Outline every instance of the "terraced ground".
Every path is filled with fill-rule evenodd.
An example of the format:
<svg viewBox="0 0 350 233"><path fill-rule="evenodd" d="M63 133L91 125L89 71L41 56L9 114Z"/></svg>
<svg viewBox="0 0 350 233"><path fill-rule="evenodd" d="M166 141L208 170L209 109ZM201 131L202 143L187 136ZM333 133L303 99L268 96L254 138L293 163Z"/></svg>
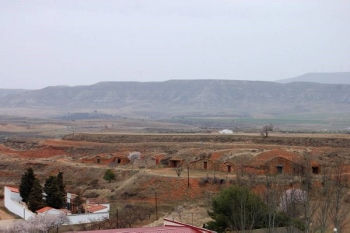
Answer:
<svg viewBox="0 0 350 233"><path fill-rule="evenodd" d="M76 134L68 135L61 139L7 138L0 146L0 188L4 185L18 186L22 174L27 168L32 167L42 183L47 176L57 174L58 171L63 171L67 191L77 193L79 192L86 196L103 196L108 198L112 204L112 215L117 208L121 208L127 204L145 204L155 206L155 197L159 206L159 218L166 216L171 218L180 219L174 208L179 205L184 206L182 220L191 224L193 213L196 225L200 226L209 219L206 212L210 205L211 197L221 189L238 181L234 172L230 174L221 172L190 170L188 178L186 168L178 178L174 169L161 164L142 168L135 167L130 164L113 166L107 163L96 164L92 158L98 155L107 156L111 153L127 156L131 151L139 151L146 157L156 156L160 154L167 156L193 160L199 154L203 152L210 152L218 158L222 156L230 156L238 163L245 163L261 152L278 148L283 150L302 151L307 149L312 157L318 160L329 161L341 158L344 164L350 164L350 155L348 149L350 145L350 135L279 135L275 133L266 139L253 135L183 134L149 134ZM109 183L103 179L104 171L111 167L116 174L116 181ZM257 177L252 180L247 174L244 178L247 182L255 182L254 188L258 193L261 188L258 184L265 179ZM213 181L218 178L222 183ZM157 220L153 214L152 221ZM204 182L207 178L208 182Z"/></svg>

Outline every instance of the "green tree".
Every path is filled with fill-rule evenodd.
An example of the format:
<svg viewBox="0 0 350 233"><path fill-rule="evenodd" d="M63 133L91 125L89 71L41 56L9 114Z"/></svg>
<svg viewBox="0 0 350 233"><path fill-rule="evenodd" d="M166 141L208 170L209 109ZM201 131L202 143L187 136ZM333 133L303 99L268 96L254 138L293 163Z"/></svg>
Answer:
<svg viewBox="0 0 350 233"><path fill-rule="evenodd" d="M56 179L57 179L57 184L61 193L62 193L63 197L67 196L66 195L65 187L63 177L63 172L59 172Z"/></svg>
<svg viewBox="0 0 350 233"><path fill-rule="evenodd" d="M34 172L32 168L28 168L26 172L22 175L20 184L19 188L20 196L22 197L22 201L25 202L27 202L32 188L35 180L35 176Z"/></svg>
<svg viewBox="0 0 350 233"><path fill-rule="evenodd" d="M33 212L37 211L38 209L42 208L46 205L44 200L43 199L43 194L42 187L37 179L35 179L30 193L28 197L27 204L29 209Z"/></svg>
<svg viewBox="0 0 350 233"><path fill-rule="evenodd" d="M232 186L228 188L221 190L219 194L213 198L211 210L207 212L213 220L206 224L207 228L219 232L225 232L226 230L248 232L253 229L266 228L271 228L271 224L275 227L284 227L291 223L290 217L283 213L268 207L261 197L251 192L247 187L237 186ZM273 224L271 221L271 216L273 216ZM275 211L275 213L271 212Z"/></svg>
<svg viewBox="0 0 350 233"><path fill-rule="evenodd" d="M103 178L110 183L113 179L114 181L116 177L115 175L111 169L107 169L105 173Z"/></svg>
<svg viewBox="0 0 350 233"><path fill-rule="evenodd" d="M54 208L59 209L65 206L65 199L60 189L57 181L57 177L53 176L51 176L45 180L44 191L46 195L46 201L47 205Z"/></svg>
<svg viewBox="0 0 350 233"><path fill-rule="evenodd" d="M245 187L232 186L228 188L221 191L217 196L213 198L212 209L208 213L213 220L207 224L208 228L219 232L223 232L227 229L231 230L242 231L266 227L267 206L259 196L251 192Z"/></svg>

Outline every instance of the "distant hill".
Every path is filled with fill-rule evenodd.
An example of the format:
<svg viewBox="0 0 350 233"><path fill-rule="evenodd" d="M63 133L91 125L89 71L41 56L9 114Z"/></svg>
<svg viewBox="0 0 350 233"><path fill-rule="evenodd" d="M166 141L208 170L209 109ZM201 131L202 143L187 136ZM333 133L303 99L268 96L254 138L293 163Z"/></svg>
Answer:
<svg viewBox="0 0 350 233"><path fill-rule="evenodd" d="M310 82L328 84L350 84L350 72L341 72L337 73L308 73L297 77L284 79L276 81L276 82L281 83L302 82Z"/></svg>
<svg viewBox="0 0 350 233"><path fill-rule="evenodd" d="M103 82L88 86L79 86L71 87L65 86L49 87L39 90L28 91L12 95L8 95L0 99L0 108L24 108L53 109L65 112L73 112L81 109L86 110L98 110L103 109L108 113L136 116L145 116L156 118L188 115L197 116L220 116L224 115L249 116L262 114L271 116L276 115L290 113L346 112L350 109L350 85L339 85L308 83L292 83L284 84L273 82L218 80L172 80L163 82Z"/></svg>
<svg viewBox="0 0 350 233"><path fill-rule="evenodd" d="M28 90L20 89L0 89L0 98L2 98L6 96L19 94L20 93L26 92Z"/></svg>

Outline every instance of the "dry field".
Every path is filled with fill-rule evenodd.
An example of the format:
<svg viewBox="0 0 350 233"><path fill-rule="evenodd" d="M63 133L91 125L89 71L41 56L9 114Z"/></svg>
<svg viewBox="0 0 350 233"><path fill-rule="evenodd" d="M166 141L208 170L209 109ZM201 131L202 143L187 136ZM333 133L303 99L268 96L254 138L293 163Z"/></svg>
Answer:
<svg viewBox="0 0 350 233"><path fill-rule="evenodd" d="M63 139L19 138L15 137L5 138L0 146L0 187L7 185L18 186L21 176L26 168L32 167L42 183L50 175L54 175L59 171L63 171L68 192L79 192L86 196L103 196L108 198L112 204L112 215L116 208L121 208L127 204L155 206L155 195L156 195L159 207L159 218L167 217L179 220L180 216L173 209L181 204L184 210L180 220L200 226L209 220L206 211L210 205L210 199L217 192L235 181L235 175L221 172L190 170L188 180L186 168L178 178L175 169L162 165L141 168L135 167L130 164L111 167L108 163L96 163L94 159L97 155L107 156L111 153L126 156L133 151L140 151L145 157L153 157L161 154L167 156L193 160L199 153L210 152L217 156L231 154L237 162L247 162L262 151L278 148L286 150L301 151L307 149L315 159L332 160L334 156L340 156L346 164L350 164L350 139L349 135L287 135L271 134L271 138L263 139L259 136L248 134L222 135L212 134L118 134L105 133L75 134L66 135ZM107 168L113 168L117 176L116 181L109 183L103 180L103 174ZM209 183L202 185L201 180L206 177L224 179L225 183L221 184ZM151 221L156 220L154 214ZM152 224L160 224L160 220Z"/></svg>

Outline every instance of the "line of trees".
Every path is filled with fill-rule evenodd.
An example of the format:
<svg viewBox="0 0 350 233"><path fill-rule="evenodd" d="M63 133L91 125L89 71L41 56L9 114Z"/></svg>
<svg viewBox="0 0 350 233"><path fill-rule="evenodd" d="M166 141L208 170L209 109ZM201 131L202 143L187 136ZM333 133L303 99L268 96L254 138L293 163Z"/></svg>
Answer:
<svg viewBox="0 0 350 233"><path fill-rule="evenodd" d="M26 172L22 175L19 190L23 203L24 201L32 212L38 211L37 210L46 206L49 206L53 208L58 209L65 207L66 201L66 196L65 187L63 179L63 172L59 172L56 176L49 176L45 181L44 188L40 183L39 179L36 177L32 168L28 168Z"/></svg>

